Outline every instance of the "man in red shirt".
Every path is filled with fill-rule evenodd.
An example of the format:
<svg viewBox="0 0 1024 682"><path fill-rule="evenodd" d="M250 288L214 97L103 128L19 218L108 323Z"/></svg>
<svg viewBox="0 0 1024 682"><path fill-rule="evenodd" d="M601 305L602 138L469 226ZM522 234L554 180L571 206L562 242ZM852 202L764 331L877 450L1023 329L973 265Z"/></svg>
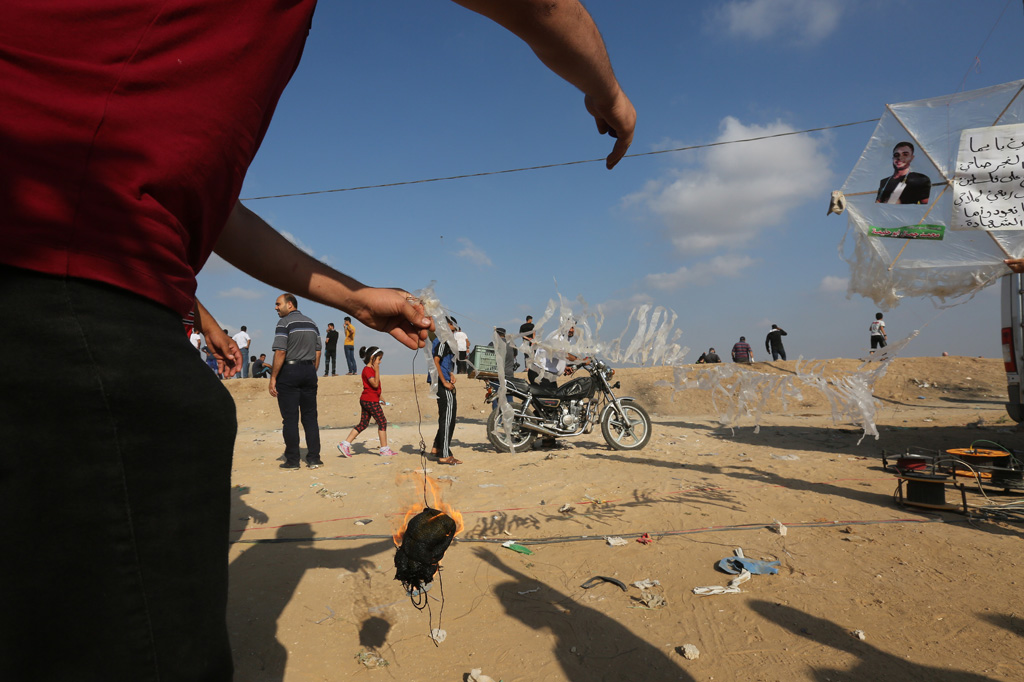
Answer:
<svg viewBox="0 0 1024 682"><path fill-rule="evenodd" d="M233 673L225 619L231 459L236 428L233 400L182 335L181 318L197 306L195 277L212 252L272 287L345 311L370 328L386 331L412 349L423 345L431 322L403 290L370 288L306 255L237 201L247 168L259 148L280 94L299 62L316 0L165 0L3 0L0 4L0 199L0 296L16 302L31 328L48 330L34 351L66 360L60 367L16 362L5 369L6 404L0 422L5 441L0 463L0 514L4 519L2 571L8 589L0 618L0 680L229 680ZM636 112L617 83L598 31L578 0L458 1L518 34L548 67L580 89L600 131L618 137L605 165L611 168L624 156L632 139ZM208 345L230 362L241 362L237 349L207 312L199 310Z"/></svg>

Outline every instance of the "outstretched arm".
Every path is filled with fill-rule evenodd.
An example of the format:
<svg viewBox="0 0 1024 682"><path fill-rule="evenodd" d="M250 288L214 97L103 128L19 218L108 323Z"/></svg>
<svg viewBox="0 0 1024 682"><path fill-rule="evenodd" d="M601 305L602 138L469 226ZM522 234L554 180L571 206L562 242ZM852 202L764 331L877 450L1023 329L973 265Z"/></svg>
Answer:
<svg viewBox="0 0 1024 682"><path fill-rule="evenodd" d="M603 40L592 18L578 0L453 0L459 4L493 20L522 39L548 68L583 92L587 110L594 118L600 135L607 133L617 140L606 161L606 168L612 169L626 153L633 139L636 117L634 107L622 90L614 74Z"/></svg>
<svg viewBox="0 0 1024 682"><path fill-rule="evenodd" d="M237 202L217 243L215 251L228 262L257 279L274 287L349 313L368 327L388 333L412 350L424 346L428 329L433 329L433 323L424 313L422 305L414 302L408 292L398 289L369 287L337 271L300 250L257 215Z"/></svg>

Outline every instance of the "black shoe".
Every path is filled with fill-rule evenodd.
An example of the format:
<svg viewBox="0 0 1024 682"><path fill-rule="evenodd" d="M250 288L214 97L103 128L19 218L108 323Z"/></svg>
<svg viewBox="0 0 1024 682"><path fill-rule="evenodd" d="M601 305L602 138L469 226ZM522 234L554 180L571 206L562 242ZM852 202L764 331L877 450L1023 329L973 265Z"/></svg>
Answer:
<svg viewBox="0 0 1024 682"><path fill-rule="evenodd" d="M300 463L297 461L286 461L280 465L280 469L295 470L300 469Z"/></svg>
<svg viewBox="0 0 1024 682"><path fill-rule="evenodd" d="M307 459L307 467L310 469L315 469L319 468L323 466L323 462L319 458L311 460ZM298 468L298 465L295 466Z"/></svg>

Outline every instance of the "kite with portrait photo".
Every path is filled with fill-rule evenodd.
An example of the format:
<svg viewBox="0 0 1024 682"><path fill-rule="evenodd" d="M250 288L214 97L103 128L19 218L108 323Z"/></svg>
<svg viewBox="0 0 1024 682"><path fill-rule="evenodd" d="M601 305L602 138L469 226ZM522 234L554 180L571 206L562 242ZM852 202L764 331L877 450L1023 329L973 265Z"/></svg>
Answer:
<svg viewBox="0 0 1024 682"><path fill-rule="evenodd" d="M886 106L886 110L840 192L834 192L829 212L848 212L848 230L840 245L840 255L849 263L851 272L848 293L863 295L885 310L895 307L903 297L931 297L939 303L958 302L1011 273L1004 260L1024 258L1024 79L977 90Z"/></svg>

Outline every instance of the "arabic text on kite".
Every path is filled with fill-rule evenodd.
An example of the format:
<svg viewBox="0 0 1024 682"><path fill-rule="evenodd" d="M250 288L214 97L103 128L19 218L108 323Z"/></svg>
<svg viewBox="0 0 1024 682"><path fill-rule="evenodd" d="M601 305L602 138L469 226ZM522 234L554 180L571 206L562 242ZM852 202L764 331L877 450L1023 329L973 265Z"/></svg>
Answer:
<svg viewBox="0 0 1024 682"><path fill-rule="evenodd" d="M953 184L954 195L953 204L952 230L1024 230L1024 123L1002 126L962 130Z"/></svg>

